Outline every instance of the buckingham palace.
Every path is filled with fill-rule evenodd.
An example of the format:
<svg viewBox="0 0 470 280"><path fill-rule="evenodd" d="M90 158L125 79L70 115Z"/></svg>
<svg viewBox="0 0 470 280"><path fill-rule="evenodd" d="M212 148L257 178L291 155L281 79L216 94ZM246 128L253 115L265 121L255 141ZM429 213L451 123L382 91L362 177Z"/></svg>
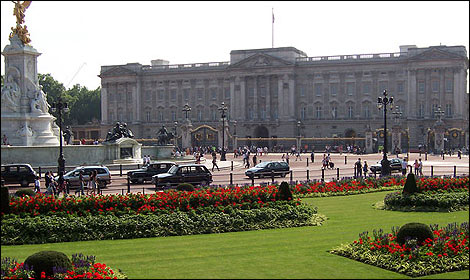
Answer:
<svg viewBox="0 0 470 280"><path fill-rule="evenodd" d="M393 111L391 107L387 119L390 131L394 125L402 130L402 147L415 148L428 142L437 121L445 126L447 140L452 147L468 146L469 124L469 110L467 84L468 56L465 46L434 46L419 48L413 45L399 46L399 51L394 53L360 54L312 57L294 47L236 50L230 51L230 61L177 64L161 59L152 60L150 65L133 64L101 66L101 136L118 121L126 122L138 139L151 139L156 137L155 132L164 125L178 134L179 125L189 118L194 128L203 127L216 131L221 129L221 115L219 109L223 101L227 108L226 117L227 137L284 139L289 137L320 138L364 137L367 131L372 131L377 140L384 126L383 111L377 109L377 99L385 89L394 99ZM190 107L192 111L182 111L186 104Z"/></svg>

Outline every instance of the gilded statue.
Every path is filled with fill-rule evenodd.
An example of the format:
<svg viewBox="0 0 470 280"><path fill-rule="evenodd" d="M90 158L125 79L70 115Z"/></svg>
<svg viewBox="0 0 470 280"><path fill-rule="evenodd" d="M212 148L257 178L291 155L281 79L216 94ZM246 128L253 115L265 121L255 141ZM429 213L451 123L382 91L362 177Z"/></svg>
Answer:
<svg viewBox="0 0 470 280"><path fill-rule="evenodd" d="M11 38L15 35L17 35L21 41L25 44L29 44L31 41L29 37L29 33L26 24L23 28L22 24L24 23L25 11L30 5L32 1L12 1L15 5L13 13L16 17L16 26L15 28L11 27L12 32L10 34L9 38Z"/></svg>

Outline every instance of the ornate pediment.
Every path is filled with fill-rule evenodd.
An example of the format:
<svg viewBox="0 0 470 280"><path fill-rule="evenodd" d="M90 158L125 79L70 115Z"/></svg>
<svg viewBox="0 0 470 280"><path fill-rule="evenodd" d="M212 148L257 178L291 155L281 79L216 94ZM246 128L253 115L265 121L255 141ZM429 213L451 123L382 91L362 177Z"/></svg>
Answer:
<svg viewBox="0 0 470 280"><path fill-rule="evenodd" d="M259 53L257 53L236 63L229 66L228 69L251 68L265 68L270 67L287 66L291 66L294 64L290 62L270 55Z"/></svg>
<svg viewBox="0 0 470 280"><path fill-rule="evenodd" d="M125 68L121 66L117 66L110 69L108 69L103 72L98 76L102 77L119 76L133 75L137 75L135 74L137 73L129 69Z"/></svg>
<svg viewBox="0 0 470 280"><path fill-rule="evenodd" d="M410 60L434 60L453 59L461 59L463 58L459 55L445 51L441 49L435 48L431 48L431 49L417 55L410 57Z"/></svg>

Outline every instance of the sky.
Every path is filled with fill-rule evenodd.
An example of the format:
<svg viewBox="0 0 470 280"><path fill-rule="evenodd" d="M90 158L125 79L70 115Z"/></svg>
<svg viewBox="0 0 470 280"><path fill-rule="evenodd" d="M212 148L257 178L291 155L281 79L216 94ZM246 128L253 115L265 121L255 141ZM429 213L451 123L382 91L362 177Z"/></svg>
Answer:
<svg viewBox="0 0 470 280"><path fill-rule="evenodd" d="M274 10L274 47L294 47L304 52L310 57L319 56L384 53L399 52L399 45L413 45L424 47L440 45L455 46L465 46L469 53L469 1L382 2L290 1L195 2L161 1L150 2L128 1L76 1L33 1L25 13L25 23L29 30L32 46L41 54L38 58L38 73L49 74L70 89L75 83L93 90L101 85L99 75L101 66L126 64L136 62L149 66L154 58L167 60L172 64L219 62L230 60L230 51L272 47L272 14ZM1 45L2 51L9 42L8 36L16 22L11 1L1 1ZM4 57L1 61L1 75L5 74Z"/></svg>

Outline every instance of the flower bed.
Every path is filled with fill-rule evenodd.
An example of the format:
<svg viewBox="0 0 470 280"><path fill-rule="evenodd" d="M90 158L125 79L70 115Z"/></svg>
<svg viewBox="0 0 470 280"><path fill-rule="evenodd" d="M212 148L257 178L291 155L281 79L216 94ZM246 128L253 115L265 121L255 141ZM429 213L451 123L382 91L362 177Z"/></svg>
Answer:
<svg viewBox="0 0 470 280"><path fill-rule="evenodd" d="M46 278L45 272L38 276L29 268L22 263L18 263L16 259L11 259L7 257L1 259L1 279L126 279L129 278L120 271L116 271L104 264L95 262L95 256L85 256L81 254L73 254L71 260L73 269L64 271L60 268L56 268L53 277L49 276Z"/></svg>
<svg viewBox="0 0 470 280"><path fill-rule="evenodd" d="M1 225L1 245L29 244L93 240L157 237L163 236L184 235L241 231L276 228L321 225L326 218L322 215L317 214L316 208L312 208L306 205L298 205L293 201L278 201L269 207L247 210L238 209L228 206L219 211L213 207L206 207L198 213L194 210L190 211L175 211L171 213L159 215L150 214L136 215L100 215L76 216L72 215L58 216L41 216L20 218L16 215L5 215Z"/></svg>
<svg viewBox="0 0 470 280"><path fill-rule="evenodd" d="M414 277L432 274L469 269L469 224L467 222L460 225L453 223L441 228L437 225L430 225L434 235L433 239L429 238L419 245L415 239L409 240L402 246L396 242L396 237L399 227L392 227L392 233L384 233L382 229L373 231L372 238L367 231L359 235L359 239L350 244L343 245L330 251L332 253L389 270L394 271Z"/></svg>
<svg viewBox="0 0 470 280"><path fill-rule="evenodd" d="M405 211L443 211L447 212L452 211L456 211L468 209L469 205L469 194L468 190L462 189L460 191L444 192L428 191L421 193L405 194L398 192L387 194L384 199L384 210Z"/></svg>

